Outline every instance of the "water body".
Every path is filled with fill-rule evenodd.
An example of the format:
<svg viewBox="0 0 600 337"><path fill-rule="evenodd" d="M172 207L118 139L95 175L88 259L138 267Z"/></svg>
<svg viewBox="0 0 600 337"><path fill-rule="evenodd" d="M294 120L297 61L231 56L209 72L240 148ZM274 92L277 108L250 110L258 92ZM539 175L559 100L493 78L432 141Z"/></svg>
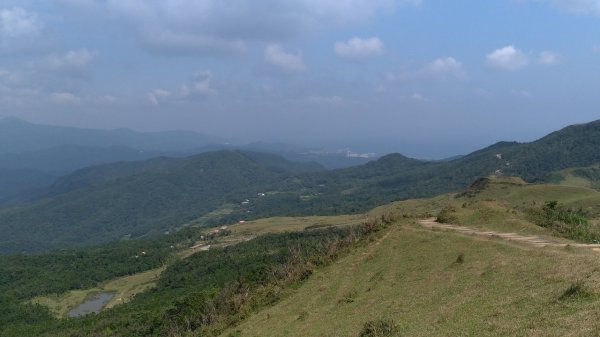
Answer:
<svg viewBox="0 0 600 337"><path fill-rule="evenodd" d="M114 293L104 292L106 293L99 293L87 299L82 303L67 313L69 317L74 317L83 316L92 313L99 313L106 303L114 297Z"/></svg>

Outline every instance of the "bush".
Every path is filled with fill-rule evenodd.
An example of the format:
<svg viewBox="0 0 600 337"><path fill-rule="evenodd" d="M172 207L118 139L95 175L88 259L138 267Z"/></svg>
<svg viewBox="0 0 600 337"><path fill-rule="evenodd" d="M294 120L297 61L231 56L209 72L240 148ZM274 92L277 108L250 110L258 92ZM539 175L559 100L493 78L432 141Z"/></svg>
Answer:
<svg viewBox="0 0 600 337"><path fill-rule="evenodd" d="M588 222L585 214L581 209L577 210L568 209L559 205L557 201L548 201L540 208L534 208L529 210L530 217L533 222L542 227L549 228L567 238L585 242L594 242L600 239L599 233L593 231Z"/></svg>
<svg viewBox="0 0 600 337"><path fill-rule="evenodd" d="M445 206L439 213L437 217L436 221L440 223L446 223L450 224L459 222L458 221L458 219L455 214L456 212L456 208L452 206Z"/></svg>
<svg viewBox="0 0 600 337"><path fill-rule="evenodd" d="M370 321L366 322L364 326L359 335L359 337L385 337L396 336L398 331L396 326L393 321L383 320L378 320L374 321Z"/></svg>
<svg viewBox="0 0 600 337"><path fill-rule="evenodd" d="M462 253L460 253L457 257L455 262L458 264L463 264L464 262L464 254Z"/></svg>
<svg viewBox="0 0 600 337"><path fill-rule="evenodd" d="M564 292L559 298L559 300L580 299L587 298L591 296L591 294L586 288L583 282L584 281L578 280L571 284Z"/></svg>

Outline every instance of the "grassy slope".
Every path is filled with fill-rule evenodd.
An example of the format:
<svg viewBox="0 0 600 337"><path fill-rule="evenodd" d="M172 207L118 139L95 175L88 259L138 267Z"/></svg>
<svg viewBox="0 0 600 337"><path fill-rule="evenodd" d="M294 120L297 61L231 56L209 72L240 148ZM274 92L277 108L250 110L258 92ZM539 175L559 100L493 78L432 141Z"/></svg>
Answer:
<svg viewBox="0 0 600 337"><path fill-rule="evenodd" d="M597 319L600 306L600 269L598 265L598 252L583 249L539 248L493 239L486 239L447 232L427 231L415 225L414 218L434 215L446 206L454 206L459 224L506 232L515 232L551 237L553 232L529 223L519 208L554 200L573 205L600 199L600 193L586 188L552 185L529 185L511 178L492 178L490 183L475 195L468 196L444 195L434 198L398 202L375 209L370 214L395 213L404 217L400 224L390 229L383 239L356 251L329 267L313 275L310 280L278 304L257 313L240 325L227 331L224 336L357 336L366 321L382 319L392 320L398 325L401 336L587 336L600 329ZM578 281L583 281L584 296L560 300L565 290ZM456 263L458 254L464 254L464 264Z"/></svg>
<svg viewBox="0 0 600 337"><path fill-rule="evenodd" d="M277 217L260 219L230 226L229 228L234 234L245 235L257 235L269 233L278 233L288 231L301 231L309 227L314 228L332 226L336 226L355 225L360 223L367 217L364 215L342 215L338 216L318 216L296 217Z"/></svg>
<svg viewBox="0 0 600 337"><path fill-rule="evenodd" d="M242 336L299 336L304 335L355 336L366 321L376 319L394 319L405 335L417 336L440 335L471 335L482 330L484 335L553 335L564 335L579 315L591 313L598 308L596 295L577 300L557 301L561 294L576 280L582 279L593 294L599 293L593 285L600 277L596 270L595 253L584 250L540 249L504 242L422 230L414 225L414 218L433 216L446 206L454 206L458 223L479 228L552 236L552 232L528 222L519 208L552 199L565 203L577 204L584 200L599 200L600 193L590 189L553 185L529 185L514 178L491 178L486 185L470 195L443 195L435 198L403 201L376 208L367 215L322 217L268 218L231 226L232 236L223 238L229 241L267 233L301 230L311 226L341 225L358 223L366 218L392 212L403 218L400 225L393 227L383 239L354 252L334 265L313 275L308 282L281 302L256 314L240 326L228 332L240 331ZM141 275L106 282L102 287L61 295L52 310L63 314L91 293L101 290L128 291L134 292L152 284ZM594 325L583 325L571 335L583 335ZM464 265L453 262L461 252L466 257ZM43 298L38 303L51 302L52 298ZM549 306L551 313L543 312Z"/></svg>
<svg viewBox="0 0 600 337"><path fill-rule="evenodd" d="M564 291L576 280L583 279L587 287L592 287L600 278L597 268L597 253L591 251L573 250L539 249L496 241L483 240L451 233L436 233L405 225L392 228L382 240L352 253L335 264L316 274L290 296L274 306L259 312L242 324L222 335L252 336L357 336L364 323L370 320L390 319L396 322L403 336L586 336L600 328L597 318L600 307L596 288L588 298L559 300ZM459 253L464 254L465 261L462 265L455 262Z"/></svg>

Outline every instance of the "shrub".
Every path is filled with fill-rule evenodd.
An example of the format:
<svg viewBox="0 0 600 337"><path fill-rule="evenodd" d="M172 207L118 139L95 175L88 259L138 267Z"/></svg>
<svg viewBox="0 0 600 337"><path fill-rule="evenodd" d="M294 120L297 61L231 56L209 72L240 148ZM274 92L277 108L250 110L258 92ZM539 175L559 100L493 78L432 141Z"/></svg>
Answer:
<svg viewBox="0 0 600 337"><path fill-rule="evenodd" d="M559 300L577 299L581 299L586 298L591 296L591 294L586 288L582 280L577 280L568 287L559 298Z"/></svg>
<svg viewBox="0 0 600 337"><path fill-rule="evenodd" d="M556 232L567 238L587 242L594 242L600 238L599 234L590 227L585 214L581 209L577 210L568 209L559 205L557 201L548 201L540 208L534 208L529 210L530 219L535 223L540 226L551 229Z"/></svg>
<svg viewBox="0 0 600 337"><path fill-rule="evenodd" d="M366 322L358 337L385 337L396 336L398 331L396 326L393 321L385 320L378 320L374 321L370 321Z"/></svg>
<svg viewBox="0 0 600 337"><path fill-rule="evenodd" d="M457 257L455 262L458 264L463 264L464 262L464 254L462 253L460 253Z"/></svg>
<svg viewBox="0 0 600 337"><path fill-rule="evenodd" d="M456 212L456 208L452 206L445 206L439 213L437 217L436 221L440 223L457 223L458 219L455 214Z"/></svg>

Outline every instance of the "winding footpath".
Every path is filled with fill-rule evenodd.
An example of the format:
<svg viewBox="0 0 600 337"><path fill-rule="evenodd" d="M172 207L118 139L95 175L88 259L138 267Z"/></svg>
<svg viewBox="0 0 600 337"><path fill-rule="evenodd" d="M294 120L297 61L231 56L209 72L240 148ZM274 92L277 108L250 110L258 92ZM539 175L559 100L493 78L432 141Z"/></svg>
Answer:
<svg viewBox="0 0 600 337"><path fill-rule="evenodd" d="M497 237L508 241L512 241L526 244L538 247L564 247L568 246L572 247L589 248L594 250L600 252L600 244L587 244L572 242L564 242L554 241L550 239L531 235L525 235L514 233L509 233L493 231L487 231L451 224L445 224L436 222L436 218L427 218L419 221L419 224L425 228L458 232L462 234L479 236L484 237Z"/></svg>

